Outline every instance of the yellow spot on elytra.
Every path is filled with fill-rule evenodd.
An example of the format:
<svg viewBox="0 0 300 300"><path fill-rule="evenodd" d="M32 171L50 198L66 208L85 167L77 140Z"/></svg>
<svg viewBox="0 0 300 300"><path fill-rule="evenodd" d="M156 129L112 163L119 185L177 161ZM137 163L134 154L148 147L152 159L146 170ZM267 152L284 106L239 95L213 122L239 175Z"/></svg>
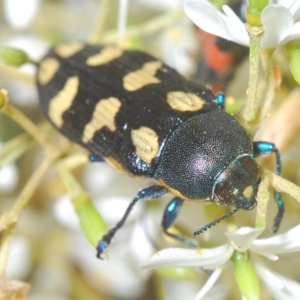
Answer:
<svg viewBox="0 0 300 300"><path fill-rule="evenodd" d="M157 70L161 68L162 66L162 62L158 61L151 61L153 62L149 62L145 63L141 69L134 71L124 76L123 81L123 87L128 91L135 91L147 85L152 84L156 84L161 82L159 79L154 76L156 74Z"/></svg>
<svg viewBox="0 0 300 300"><path fill-rule="evenodd" d="M180 91L172 91L167 94L167 102L173 109L181 111L195 111L199 110L204 106L205 102L202 98L193 93L188 92L188 93Z"/></svg>
<svg viewBox="0 0 300 300"><path fill-rule="evenodd" d="M83 43L77 42L73 42L59 45L55 47L55 52L60 56L64 58L68 58L68 57L72 56L82 50L85 46Z"/></svg>
<svg viewBox="0 0 300 300"><path fill-rule="evenodd" d="M135 146L136 150L135 152L137 156L139 156L141 159L150 164L153 158L157 156L159 148L158 140L158 136L153 129L146 127L143 126L139 128L139 129L131 131L131 136L134 147Z"/></svg>
<svg viewBox="0 0 300 300"><path fill-rule="evenodd" d="M62 117L63 113L69 109L77 93L79 85L79 78L76 76L69 78L66 82L62 90L55 96L50 100L49 105L49 110L48 114L53 123L59 128L63 125L63 121Z"/></svg>
<svg viewBox="0 0 300 300"><path fill-rule="evenodd" d="M247 186L243 192L243 196L248 199L252 196L253 192L253 188L250 184L248 187Z"/></svg>
<svg viewBox="0 0 300 300"><path fill-rule="evenodd" d="M104 64L109 62L122 56L124 50L121 48L114 46L110 46L102 49L99 53L89 57L86 61L86 64L90 66L96 66Z"/></svg>
<svg viewBox="0 0 300 300"><path fill-rule="evenodd" d="M59 62L56 58L48 57L41 61L38 72L38 82L42 85L46 85L53 77L55 75L59 68Z"/></svg>
<svg viewBox="0 0 300 300"><path fill-rule="evenodd" d="M96 131L100 130L105 126L109 128L112 132L116 130L115 122L114 122L116 114L117 114L122 104L120 100L114 97L112 97L105 99L101 99L97 104L94 110L93 116L89 123L85 126L82 139L83 143L86 143L92 139Z"/></svg>

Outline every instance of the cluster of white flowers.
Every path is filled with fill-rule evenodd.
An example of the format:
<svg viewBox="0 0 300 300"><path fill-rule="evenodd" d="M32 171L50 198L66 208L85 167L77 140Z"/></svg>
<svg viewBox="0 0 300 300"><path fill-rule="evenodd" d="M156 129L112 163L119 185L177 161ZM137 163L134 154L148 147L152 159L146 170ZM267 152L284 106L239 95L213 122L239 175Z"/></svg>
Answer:
<svg viewBox="0 0 300 300"><path fill-rule="evenodd" d="M229 239L229 243L214 248L206 249L193 249L173 248L162 250L157 253L146 263L141 266L145 268L182 267L200 267L204 269L210 269L215 270L212 274L209 279L200 292L196 295L195 300L202 299L209 290L218 279L227 263L230 259L234 250L242 252L250 251L255 264L255 268L259 277L265 282L270 294L276 299L293 299L300 291L300 284L277 274L267 269L257 256L263 256L271 260L279 260L277 255L290 253L300 251L300 240L298 237L300 233L300 224L292 229L282 234L272 237L264 239L256 239L264 230L247 227L242 227L234 233L225 233ZM272 281L266 281L266 274L268 278L272 277ZM257 257L257 262L254 261Z"/></svg>
<svg viewBox="0 0 300 300"><path fill-rule="evenodd" d="M207 0L184 0L183 2L184 10L191 20L200 28L205 31L242 45L249 46L249 37L244 24L227 5L223 5L223 13L217 9ZM261 14L261 20L264 30L264 34L261 41L261 47L265 49L274 48L279 44L283 44L296 39L300 38L300 2L296 0L279 0L275 2L277 4L271 3L265 7Z"/></svg>
<svg viewBox="0 0 300 300"><path fill-rule="evenodd" d="M253 263L258 275L274 299L293 299L300 294L299 283L276 273L266 267L261 257L277 261L278 255L300 251L300 229L299 225L283 233L267 239L257 239L263 230L243 227L234 233L227 233L228 243L214 248L206 249L193 249L173 248L161 250L145 263L156 248L145 236L143 211L137 207L128 221L129 226L125 227L122 234L117 236L111 248L111 260L107 262L96 261L95 252L83 238L82 232L80 232L77 219L69 197L66 196L57 200L52 210L55 218L71 232L73 246L71 252L72 258L81 268L85 276L94 288L117 297L136 298L142 293L145 283L151 274L149 270L137 270L133 265L141 264L142 268L149 269L172 267L193 267L213 270L200 292L196 292L201 282L191 288L183 289L186 297L191 296L191 289L195 300L203 299L208 295L215 299L224 299L224 293L218 294L218 280L227 267L234 250L251 252ZM146 184L138 181L133 181L113 172L108 166L89 166L85 168L83 179L85 188L91 193L96 205L111 226L121 218L126 207L138 189ZM249 39L244 25L228 6L223 6L223 13L216 9L208 0L183 0L183 8L189 18L203 30L248 47ZM261 41L261 47L267 49L300 38L300 0L277 0L276 3L271 3L262 11L261 18L265 32ZM28 34L23 34L35 16L41 4L39 0L4 0L4 14L7 24L19 32L15 37L4 42L28 51L31 57L38 59L44 54L49 44ZM161 46L163 55L184 73L190 73L189 47L192 43L192 28L186 19L172 27L172 31L161 32ZM29 242L21 239L16 239L14 246L22 252L11 252L8 266L11 277L26 277L31 266ZM17 184L18 175L17 166L13 164L0 171L0 187L1 193L12 190ZM178 8L181 4L180 0L157 1L139 0L138 2L154 7L160 11ZM175 299L181 293L173 285L168 289L174 293L168 299ZM60 299L67 299L68 282L64 285L64 296ZM31 294L37 299L43 292ZM106 287L98 284L106 279ZM128 1L120 1L123 5L127 5ZM28 98L34 99L33 92ZM40 270L43 275L48 272ZM43 277L38 274L34 278ZM126 15L122 14L123 22ZM54 281L58 286L59 280ZM170 54L172 48L176 49Z"/></svg>

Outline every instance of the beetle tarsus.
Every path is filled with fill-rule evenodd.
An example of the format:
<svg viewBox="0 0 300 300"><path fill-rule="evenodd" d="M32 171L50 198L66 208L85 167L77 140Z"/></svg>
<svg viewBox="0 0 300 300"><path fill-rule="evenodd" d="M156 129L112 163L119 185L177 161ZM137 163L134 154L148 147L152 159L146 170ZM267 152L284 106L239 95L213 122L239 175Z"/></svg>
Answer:
<svg viewBox="0 0 300 300"><path fill-rule="evenodd" d="M99 242L96 248L97 252L97 258L104 259L102 255L105 250L107 249L111 242L116 232L122 227L136 202L140 200L148 200L158 198L164 196L167 192L168 194L168 190L161 186L156 185L140 190L138 193L128 206L121 220L105 235L102 238Z"/></svg>
<svg viewBox="0 0 300 300"><path fill-rule="evenodd" d="M280 224L281 221L285 210L284 206L284 202L280 199L277 199L278 208L279 208L277 215L274 220L273 228L272 229L272 233L276 233L278 231ZM274 193L278 193L280 197L280 193L276 192ZM276 195L275 197L277 198Z"/></svg>

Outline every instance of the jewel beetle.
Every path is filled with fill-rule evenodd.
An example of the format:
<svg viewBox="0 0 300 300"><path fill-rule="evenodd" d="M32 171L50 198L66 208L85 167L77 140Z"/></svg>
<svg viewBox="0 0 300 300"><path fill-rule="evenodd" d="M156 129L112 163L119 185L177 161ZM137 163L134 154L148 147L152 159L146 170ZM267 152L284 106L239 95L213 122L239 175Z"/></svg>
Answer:
<svg viewBox="0 0 300 300"><path fill-rule="evenodd" d="M252 142L247 132L234 117L224 112L224 96L214 95L211 90L200 84L188 81L173 69L145 52L123 49L117 46L107 46L89 45L78 42L73 42L56 46L39 62L37 74L37 86L42 110L51 123L63 134L71 140L87 148L91 152L90 161L105 161L118 171L134 177L150 177L156 179L158 184L140 190L128 207L122 219L102 238L97 247L97 257L101 258L118 229L122 226L135 203L141 200L158 198L172 192L174 197L167 206L163 215L162 224L163 231L168 235L192 247L186 238L170 233L168 230L173 223L184 200L200 202L211 202L235 208L232 212L198 229L194 234L198 234L240 209L249 210L256 206L256 198L260 177L259 168L255 160L256 156L275 153L277 158L276 173L280 174L281 165L279 153L274 144L266 142ZM278 229L284 210L284 206L279 193L275 192L279 210L272 230Z"/></svg>

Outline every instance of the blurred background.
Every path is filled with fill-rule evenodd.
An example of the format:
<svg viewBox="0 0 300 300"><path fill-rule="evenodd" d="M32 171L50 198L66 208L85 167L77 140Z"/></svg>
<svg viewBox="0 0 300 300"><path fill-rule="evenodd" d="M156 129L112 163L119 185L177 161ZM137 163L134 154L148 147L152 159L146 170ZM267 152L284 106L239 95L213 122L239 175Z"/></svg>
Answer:
<svg viewBox="0 0 300 300"><path fill-rule="evenodd" d="M31 199L13 233L5 276L9 279L27 282L31 287L27 297L31 300L127 299L154 300L170 299L174 300L193 299L209 277L209 273L200 269L141 270L138 265L146 261L158 250L172 246L183 246L165 238L161 233L160 224L164 208L170 198L137 204L125 225L116 236L109 250L110 259L105 261L96 260L95 249L89 244L79 227L78 220L66 189L54 169L50 169ZM186 77L212 87L215 92L224 91L227 97L226 110L241 119L243 109L245 105L248 76L248 49L206 34L194 26L182 10L182 0L133 0L127 1L107 0L1 0L0 5L0 45L10 45L24 50L32 60L39 61L50 47L62 42L75 40L106 44L118 42L123 29L119 27L125 15L125 43L127 47L144 50L161 59ZM72 171L85 190L92 198L96 207L109 227L113 226L122 216L128 204L140 189L154 182L150 179L133 179L117 173L104 163L88 163L81 165ZM40 146L27 136L23 136L24 132L19 125L4 114L0 114L0 147L17 136L25 139L25 146L15 158L1 162L0 179L0 214L9 211L30 176L44 159L44 154ZM48 125L40 110L35 83L35 65L26 64L18 69L0 64L0 87L8 90L11 103L47 132L55 144L63 138ZM272 135L268 134L270 124L275 127L276 136L283 136L293 130L291 141L281 144L284 177L299 185L300 181L299 162L299 126L295 125L292 129L286 128L285 123L270 119L260 126L256 139L262 136L272 141ZM209 206L186 202L173 230L189 236L198 228L225 212L223 208L213 205ZM284 54L279 49L275 60L281 68L283 82L278 90L272 115L284 115L290 107L282 107L283 100L289 97L296 85L284 63ZM233 277L223 275L203 299L240 299L240 294ZM298 283L300 279L297 254L289 254L275 262L263 261L274 270ZM226 242L224 232L228 224L224 222L198 237L201 247L215 247ZM300 206L285 194L286 212L279 232L283 232L299 223ZM237 226L254 226L255 211L241 212L235 216ZM277 211L275 202L269 201L268 230ZM229 1L243 20L244 3L240 1ZM264 290L262 281L262 299L273 299L272 295ZM274 171L273 159L260 162ZM78 146L72 146L71 152L86 153ZM210 57L216 47L218 51L216 56ZM233 272L229 263L225 272ZM267 229L263 237L270 236ZM296 89L296 99L300 97Z"/></svg>

